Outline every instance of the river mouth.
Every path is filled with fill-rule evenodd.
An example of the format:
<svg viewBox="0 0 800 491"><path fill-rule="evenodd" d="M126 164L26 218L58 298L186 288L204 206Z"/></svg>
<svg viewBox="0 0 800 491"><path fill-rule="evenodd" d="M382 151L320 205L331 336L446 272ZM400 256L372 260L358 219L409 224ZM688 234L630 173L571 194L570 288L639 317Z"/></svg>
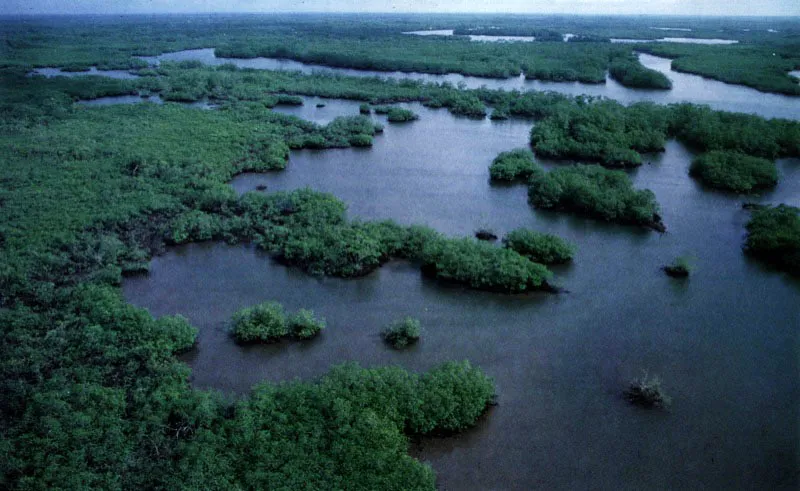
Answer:
<svg viewBox="0 0 800 491"><path fill-rule="evenodd" d="M792 482L799 451L796 436L800 404L797 331L800 326L799 282L750 260L740 249L749 213L740 207L745 199L798 205L799 195L789 187L800 177L800 160L780 160L781 184L772 192L755 198L708 191L687 175L692 154L680 144L669 141L665 152L645 158L650 163L630 172L636 187L654 190L670 233L663 234L529 208L524 186L491 186L487 167L497 152L527 145L530 122L472 120L411 104L421 119L406 125L388 125L372 148L293 152L284 172L238 176L231 184L238 192L253 191L263 177L268 192L307 186L332 193L349 205L349 216L429 225L448 235L471 235L478 227L489 226L500 236L519 226L559 235L579 245L573 265L555 268L556 278L570 293L507 296L445 285L424 277L417 266L398 260L361 279L316 278L278 264L254 247L207 243L175 247L152 261L149 274L125 279L124 298L156 315L183 314L199 329L198 347L182 357L191 367L193 385L239 395L261 380L313 379L340 362L356 361L365 366L399 365L418 372L450 359L467 359L496 379L499 405L474 429L458 437L417 441L413 454L434 466L442 489L497 489L654 487L773 488ZM267 300L278 300L290 311L308 307L327 320L328 328L315 341L241 347L226 332L233 311ZM644 370L659 376L674 402L669 412L649 412L629 406L621 396L626 384ZM385 347L378 333L387 323L404 316L418 317L423 325L422 341L405 352ZM659 269L682 253L694 255L698 271L686 282L671 279ZM330 101L322 111L356 113L357 103Z"/></svg>

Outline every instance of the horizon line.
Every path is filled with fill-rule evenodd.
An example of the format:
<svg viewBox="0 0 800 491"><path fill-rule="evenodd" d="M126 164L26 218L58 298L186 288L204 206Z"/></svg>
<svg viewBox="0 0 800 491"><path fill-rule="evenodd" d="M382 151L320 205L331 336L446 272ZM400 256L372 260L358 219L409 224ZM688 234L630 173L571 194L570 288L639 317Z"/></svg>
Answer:
<svg viewBox="0 0 800 491"><path fill-rule="evenodd" d="M529 15L552 16L599 17L693 17L716 18L761 18L768 17L775 18L796 19L800 22L800 16L783 14L724 15L716 14L678 13L583 13L561 12L479 12L461 11L457 12L439 11L423 12L407 11L299 11L279 10L281 11L198 11L186 12L178 11L134 12L82 13L60 12L39 12L33 13L27 12L0 14L0 18L6 17L25 16L31 17L40 16L91 16L95 17L112 16L161 15L260 15L281 14L304 15L452 15L472 15L489 16L496 15L524 16Z"/></svg>

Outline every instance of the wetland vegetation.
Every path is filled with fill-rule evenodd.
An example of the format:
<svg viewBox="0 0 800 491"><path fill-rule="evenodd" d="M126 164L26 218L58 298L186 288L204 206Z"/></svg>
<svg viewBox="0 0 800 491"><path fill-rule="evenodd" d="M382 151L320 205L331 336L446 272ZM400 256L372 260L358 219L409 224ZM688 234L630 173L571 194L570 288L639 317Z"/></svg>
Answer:
<svg viewBox="0 0 800 491"><path fill-rule="evenodd" d="M666 230L659 214L659 206L653 193L649 190L635 190L630 179L624 172L606 169L596 165L576 165L553 170L531 180L529 188L529 202L537 208L560 210L581 214L607 221L645 226L662 232Z"/></svg>
<svg viewBox="0 0 800 491"><path fill-rule="evenodd" d="M371 146L383 128L370 117L370 106L417 102L480 120L492 106L494 120L526 117L536 157L594 162L613 168L636 167L677 140L699 152L697 171L708 184L743 192L777 183L774 159L800 156L800 126L797 122L717 111L694 105L624 104L552 93L465 89L454 85L209 66L196 62L163 62L155 68L137 56L209 46L233 57L271 56L347 67L392 70L603 83L607 69L626 86L664 89L665 81L634 61L628 48L601 41L611 36L662 36L622 20L598 27L580 17L525 27L512 17L442 16L432 22L406 16L379 16L354 25L348 17L284 16L168 17L154 19L84 19L1 20L5 41L0 54L0 180L0 323L3 327L0 351L1 488L196 489L276 488L435 489L435 469L408 454L410 437L451 434L472 427L495 401L495 384L483 369L466 362L429 363L416 372L397 367L362 368L354 364L334 365L325 376L299 381L260 384L239 398L192 386L190 368L175 355L193 351L199 331L183 316L158 317L125 301L119 290L124 277L147 272L152 258L170 246L205 241L254 244L287 265L320 277L362 278L393 259L407 260L431 277L469 289L518 294L553 289L549 267L581 256L572 239L622 235L620 229L595 229L583 222L536 221L536 225L568 232L570 241L503 222L504 245L445 235L425 225L350 218L345 203L330 194L309 189L237 195L227 182L241 172L288 172L301 152ZM529 179L529 201L536 209L561 210L606 221L664 230L655 194L635 187L629 174L595 165L539 168L528 150L513 150L500 155L488 172L492 179ZM675 57L676 68L766 90L794 94L777 72L799 67L792 22L772 21L783 33L773 41L726 24L724 34L741 41L742 46L718 47L649 44L641 49ZM776 204L753 210L746 227L745 252L792 274L800 273L800 214L796 207ZM233 334L242 342L315 337L326 322L304 308L287 318L280 303L251 306L233 317ZM752 434L737 434L736 444L768 441L774 447L741 459L725 446L721 478L768 463L772 473L747 475L746 484L792 485L793 454L771 430L772 418ZM592 317L549 331L547 311L565 314L537 296L485 294L481 299L537 321L520 348L545 360ZM753 401L738 399L750 420L760 404L772 403L777 420L792 421L793 409L784 407L798 387L749 359L794 360L790 344L752 339L731 320L727 327L756 352L725 351L727 364L743 358L765 372L746 373L748 385L769 376L788 391ZM321 126L270 109L304 104L301 95L352 100L362 107ZM538 36L533 47L516 43L474 43L460 37L420 39L399 33L432 26L481 33L476 24L502 25L491 33ZM134 71L138 78L27 76L31 68L48 66L83 73L91 67ZM652 299L646 297L647 313L632 316L639 331L626 338L589 338L611 350L665 340L642 334ZM767 297L746 304L771 327L792 323L792 305L775 308ZM630 387L626 397L639 405L659 405L667 401L657 384L645 376ZM87 107L75 101L136 94L159 96L165 102ZM795 288L738 264L768 293ZM560 394L545 372L549 391L527 406L560 406ZM546 435L528 416L514 420L514 433ZM486 343L486 338L466 332L450 340L457 349ZM697 36L708 36L722 28L711 21L690 20ZM412 319L400 327L406 344L419 337L419 322ZM683 327L723 323L694 311ZM469 322L490 324L510 340L524 337L477 315ZM692 473L672 486L720 484ZM674 385L690 383L698 370L680 368ZM203 111L180 103L202 101L216 103L217 110ZM532 386L517 385L508 400L526 398ZM608 301L586 275L581 287ZM466 293L443 289L442 305ZM648 237L636 243L636 253L655 247ZM578 36L567 44L555 39L567 29ZM452 359L453 351L434 352L431 361ZM632 484L622 476L613 476L600 484ZM499 132L515 121L484 122ZM734 73L732 65L745 61L748 74ZM413 125L392 126L400 132L425 123L427 116ZM660 324L671 339L685 335ZM570 358L587 347L569 345ZM736 407L723 406L718 413L737 413ZM487 438L477 432L468 443Z"/></svg>

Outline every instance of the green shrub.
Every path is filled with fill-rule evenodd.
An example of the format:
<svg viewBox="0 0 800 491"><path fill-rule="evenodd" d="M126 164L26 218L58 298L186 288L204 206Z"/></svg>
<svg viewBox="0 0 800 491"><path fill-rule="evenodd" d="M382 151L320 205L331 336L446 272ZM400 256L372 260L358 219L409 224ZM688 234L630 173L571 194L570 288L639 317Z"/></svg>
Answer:
<svg viewBox="0 0 800 491"><path fill-rule="evenodd" d="M350 137L349 142L351 146L358 147L369 147L373 145L373 139L371 135L363 134L357 134Z"/></svg>
<svg viewBox="0 0 800 491"><path fill-rule="evenodd" d="M464 284L477 289L515 293L536 289L549 288L548 281L552 275L545 266L533 262L509 249L499 248L487 243L467 238L463 239L448 239L440 238L426 242L422 254L423 271L440 279Z"/></svg>
<svg viewBox="0 0 800 491"><path fill-rule="evenodd" d="M389 122L406 122L416 120L420 117L417 114L410 110L402 108L396 107L390 107L387 113Z"/></svg>
<svg viewBox="0 0 800 491"><path fill-rule="evenodd" d="M411 317L407 317L393 323L384 330L382 334L385 341L396 349L403 349L409 345L417 342L420 337L421 331L420 321Z"/></svg>
<svg viewBox="0 0 800 491"><path fill-rule="evenodd" d="M286 318L282 305L276 302L266 302L255 306L243 309L235 313L233 317L233 334L237 341L242 343L255 342L274 342L288 334Z"/></svg>
<svg viewBox="0 0 800 491"><path fill-rule="evenodd" d="M423 434L435 432L449 433L473 426L477 420L495 400L494 384L491 378L471 366L468 362L449 362L429 372L422 377L419 395L422 402L420 412L409 422L412 432Z"/></svg>
<svg viewBox="0 0 800 491"><path fill-rule="evenodd" d="M534 161L534 155L530 150L524 149L517 149L500 153L494 160L489 169L491 179L497 181L512 181L516 179L528 179L534 174L543 172L542 168Z"/></svg>
<svg viewBox="0 0 800 491"><path fill-rule="evenodd" d="M626 87L652 89L668 90L672 88L672 82L662 73L658 71L644 67L634 55L627 57L621 57L613 59L608 67L610 76Z"/></svg>
<svg viewBox="0 0 800 491"><path fill-rule="evenodd" d="M501 106L495 108L490 115L490 119L495 121L502 120L506 120L510 118L509 110L509 106Z"/></svg>
<svg viewBox="0 0 800 491"><path fill-rule="evenodd" d="M276 104L279 105L302 106L304 103L302 98L298 96L293 95L279 94L276 99Z"/></svg>
<svg viewBox="0 0 800 491"><path fill-rule="evenodd" d="M505 236L503 242L506 247L513 250L534 262L548 265L564 263L571 261L575 252L575 246L555 235L542 233L520 228L512 231Z"/></svg>
<svg viewBox="0 0 800 491"><path fill-rule="evenodd" d="M736 152L726 151L712 151L703 154L694 159L690 168L690 175L697 177L706 184L715 188L724 189L742 193L750 192L757 189L775 186L778 181L778 174L774 162L762 158L750 156Z"/></svg>
<svg viewBox="0 0 800 491"><path fill-rule="evenodd" d="M325 327L325 320L321 318L316 318L313 311L305 309L301 309L288 318L288 330L291 335L299 339L309 339L314 337L320 333Z"/></svg>
<svg viewBox="0 0 800 491"><path fill-rule="evenodd" d="M793 274L800 275L800 209L782 204L774 207L766 207L754 210L751 219L746 225L747 233L745 244L746 252Z"/></svg>
<svg viewBox="0 0 800 491"><path fill-rule="evenodd" d="M606 167L615 168L640 166L642 162L640 152L652 152L663 151L665 145L670 113L661 107L651 103L638 103L626 107L614 101L601 101L589 103L567 104L562 103L553 107L551 114L534 126L531 132L531 143L538 157L557 159L570 159L597 162Z"/></svg>
<svg viewBox="0 0 800 491"><path fill-rule="evenodd" d="M370 115L372 111L372 110L369 104L364 103L359 106L359 110L360 114L365 115Z"/></svg>
<svg viewBox="0 0 800 491"><path fill-rule="evenodd" d="M289 236L279 249L279 255L285 262L299 267L312 274L345 277L355 277L364 275L374 270L386 259L382 244L362 224L349 224L347 225L326 225L304 230L297 231Z"/></svg>
<svg viewBox="0 0 800 491"><path fill-rule="evenodd" d="M665 229L658 214L659 207L651 190L637 190L633 188L630 178L624 172L605 169L597 165L577 165L558 169L532 178L529 190L529 202L538 208L564 210L612 222L648 226L661 232Z"/></svg>

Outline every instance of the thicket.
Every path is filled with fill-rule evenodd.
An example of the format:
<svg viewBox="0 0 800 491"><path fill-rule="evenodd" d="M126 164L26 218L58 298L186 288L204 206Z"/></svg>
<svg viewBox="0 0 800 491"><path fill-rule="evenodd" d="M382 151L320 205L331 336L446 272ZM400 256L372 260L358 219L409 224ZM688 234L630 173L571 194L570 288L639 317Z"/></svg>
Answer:
<svg viewBox="0 0 800 491"><path fill-rule="evenodd" d="M283 338L291 336L297 339L305 340L315 337L325 328L325 320L316 318L312 310L302 309L287 317L282 305L278 302L270 301L236 311L232 319L232 327L231 332L238 342L243 343L259 342L266 343L276 342Z"/></svg>
<svg viewBox="0 0 800 491"><path fill-rule="evenodd" d="M629 177L622 171L609 170L597 165L576 165L553 170L532 179L529 188L529 201L535 208L563 210L611 222L645 226L664 232L665 228L658 213L659 207L654 195L650 190L635 190Z"/></svg>
<svg viewBox="0 0 800 491"><path fill-rule="evenodd" d="M289 334L285 313L282 305L276 302L266 302L255 306L246 308L236 312L233 317L232 324L232 333L238 342L245 343L257 341L266 343L278 341Z"/></svg>
<svg viewBox="0 0 800 491"><path fill-rule="evenodd" d="M269 111L262 102L233 100L217 111L199 111L173 104L91 107L75 106L71 100L110 86L113 94L129 90L131 81L26 78L21 71L0 69L0 97L0 154L2 158L0 200L0 324L0 431L3 437L2 488L128 489L271 488L290 487L372 489L434 489L434 472L407 455L405 432L422 433L457 430L473 424L493 398L492 381L467 364L448 364L419 377L397 369L364 370L351 366L336 368L319 381L263 385L234 405L215 394L190 388L188 368L173 355L192 346L197 331L180 317L155 318L125 303L118 288L123 275L146 270L150 257L168 244L205 240L256 241L278 249L310 228L344 226L344 205L330 196L305 190L270 195L251 193L239 198L226 182L238 172L284 165L290 142L316 133L327 139L352 132L334 127L334 131ZM423 227L404 227L388 222L352 225L368 232L391 257L413 257L436 233ZM306 316L288 322L295 335L310 333ZM345 128L368 126L352 121Z"/></svg>
<svg viewBox="0 0 800 491"><path fill-rule="evenodd" d="M419 340L421 333L421 326L419 320L409 317L394 322L384 329L382 333L384 340L394 348L399 350L403 349Z"/></svg>
<svg viewBox="0 0 800 491"><path fill-rule="evenodd" d="M534 262L548 265L565 263L571 261L576 251L576 247L563 239L555 235L537 232L527 229L520 228L510 232L503 238L503 244L508 248L513 250Z"/></svg>
<svg viewBox="0 0 800 491"><path fill-rule="evenodd" d="M664 74L658 71L644 67L639 61L636 56L631 55L627 57L618 57L613 59L608 66L610 76L626 87L652 89L668 90L672 88L672 83Z"/></svg>
<svg viewBox="0 0 800 491"><path fill-rule="evenodd" d="M745 245L745 251L753 256L778 267L795 275L800 275L800 209L782 204L777 206L760 208L753 211L751 218L746 226L747 234Z"/></svg>
<svg viewBox="0 0 800 491"><path fill-rule="evenodd" d="M759 189L773 187L778 183L778 171L773 161L757 157L753 157L736 152L722 151L712 151L698 156L693 160L690 169L690 175L697 177L706 185L716 188L729 190L741 193L748 193Z"/></svg>
<svg viewBox="0 0 800 491"><path fill-rule="evenodd" d="M477 289L515 293L552 288L548 283L553 274L543 265L533 262L512 250L493 246L488 243L468 238L462 239L442 239L428 241L423 248L422 255L423 271L439 279L462 284Z"/></svg>
<svg viewBox="0 0 800 491"><path fill-rule="evenodd" d="M767 42L720 46L710 46L668 43L664 43L637 45L637 49L659 56L672 58L672 69L676 71L690 73L719 80L727 83L745 85L764 92L770 92L796 96L800 95L800 85L788 75L789 71L797 69L800 64L796 39Z"/></svg>
<svg viewBox="0 0 800 491"><path fill-rule="evenodd" d="M316 316L312 310L305 309L301 309L287 318L287 322L289 333L293 336L299 339L310 339L318 335L324 329L326 324L324 319Z"/></svg>
<svg viewBox="0 0 800 491"><path fill-rule="evenodd" d="M626 107L614 101L600 100L574 104L561 104L557 110L534 126L531 132L531 144L538 155L545 158L578 160L597 162L607 167L616 168L640 166L643 160L639 152L658 152L664 149L669 121L669 113L663 107L648 103L639 103Z"/></svg>
<svg viewBox="0 0 800 491"><path fill-rule="evenodd" d="M407 109L396 107L390 107L387 112L389 122L404 122L413 121L419 119L418 115L412 111Z"/></svg>
<svg viewBox="0 0 800 491"><path fill-rule="evenodd" d="M544 119L538 122L531 131L531 143L538 156L556 159L570 159L596 162L610 168L639 166L642 162L641 153L663 151L666 139L674 138L701 152L716 150L735 152L770 159L800 155L800 123L778 119L767 120L751 115L714 111L707 107L688 104L660 106L649 103L637 103L626 107L616 102L605 100L577 99L570 102L559 102L543 115Z"/></svg>
<svg viewBox="0 0 800 491"><path fill-rule="evenodd" d="M518 179L526 180L536 173L540 173L544 171L535 161L533 153L529 150L523 148L500 153L493 161L489 168L490 178L496 181L512 181Z"/></svg>

